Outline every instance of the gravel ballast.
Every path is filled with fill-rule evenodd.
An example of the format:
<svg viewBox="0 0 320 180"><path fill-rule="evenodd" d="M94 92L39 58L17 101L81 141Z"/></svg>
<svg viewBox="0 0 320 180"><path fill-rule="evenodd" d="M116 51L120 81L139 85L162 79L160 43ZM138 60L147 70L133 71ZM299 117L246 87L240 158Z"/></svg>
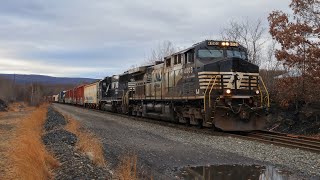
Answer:
<svg viewBox="0 0 320 180"><path fill-rule="evenodd" d="M49 107L48 110L47 117L48 117L44 125L46 131L49 131L54 129L58 129L62 127L67 124L66 120L64 119L63 115L62 115L56 111L51 108L53 107Z"/></svg>
<svg viewBox="0 0 320 180"><path fill-rule="evenodd" d="M122 117L114 114L97 112L89 110L58 104L53 106L63 113L67 113L72 116L81 121L83 125L102 138L107 151L106 151L108 162L112 163L116 163L118 159L123 154L134 152L136 153L143 167L147 169L150 168L153 173L166 174L170 176L171 172L188 165L192 166L222 164L247 164L272 165L278 168L288 170L299 177L301 176L309 178L313 175L316 179L320 177L320 155L315 153L267 144L225 136L215 136L203 133L192 132L148 122L133 120L128 117Z"/></svg>
<svg viewBox="0 0 320 180"><path fill-rule="evenodd" d="M75 146L77 142L77 136L74 134L63 129L67 122L61 114L53 109L49 107L47 115L47 119L45 123L45 128L47 133L42 136L42 140L48 150L53 153L56 159L60 162L60 166L54 170L54 179L60 180L71 179L91 180L94 179L105 179L109 176L108 171L105 167L98 167L86 156L82 153L77 151Z"/></svg>

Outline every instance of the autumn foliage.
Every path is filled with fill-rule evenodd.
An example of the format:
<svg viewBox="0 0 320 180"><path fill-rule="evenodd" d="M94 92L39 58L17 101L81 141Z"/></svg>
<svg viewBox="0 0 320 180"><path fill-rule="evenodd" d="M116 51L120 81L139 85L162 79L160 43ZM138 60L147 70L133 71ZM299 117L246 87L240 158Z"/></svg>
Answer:
<svg viewBox="0 0 320 180"><path fill-rule="evenodd" d="M289 5L293 13L290 15L280 11L273 11L268 18L270 26L270 32L272 36L282 47L276 51L276 58L283 63L285 69L292 75L286 78L282 78L278 80L278 86L279 96L282 101L293 102L306 102L319 101L320 95L320 26L320 1L316 0L292 0L291 4Z"/></svg>

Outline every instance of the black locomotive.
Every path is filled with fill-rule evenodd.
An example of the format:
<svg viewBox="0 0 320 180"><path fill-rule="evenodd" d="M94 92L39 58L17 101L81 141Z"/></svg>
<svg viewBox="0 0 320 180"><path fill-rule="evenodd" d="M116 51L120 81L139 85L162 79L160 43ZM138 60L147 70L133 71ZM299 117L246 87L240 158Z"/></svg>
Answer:
<svg viewBox="0 0 320 180"><path fill-rule="evenodd" d="M269 106L269 95L259 74L259 67L249 62L247 56L247 52L245 48L236 42L205 40L186 49L166 57L161 61L156 62L152 65L143 66L131 69L119 75L115 75L111 77L107 77L99 82L97 86L97 93L98 99L96 107L105 110L145 117L160 119L166 121L177 122L220 129L226 131L245 131L263 129L265 124L266 111ZM84 94L86 100L86 91Z"/></svg>

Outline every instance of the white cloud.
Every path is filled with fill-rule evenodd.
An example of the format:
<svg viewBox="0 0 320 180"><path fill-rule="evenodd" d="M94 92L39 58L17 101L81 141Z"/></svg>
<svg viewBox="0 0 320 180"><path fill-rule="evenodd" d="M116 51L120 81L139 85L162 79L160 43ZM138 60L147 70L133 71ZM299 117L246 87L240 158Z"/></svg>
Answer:
<svg viewBox="0 0 320 180"><path fill-rule="evenodd" d="M1 59L0 64L0 72L3 73L30 74L39 74L55 76L60 77L70 76L71 77L79 77L83 74L88 74L93 73L102 74L96 72L103 72L114 71L114 68L100 67L92 67L70 66L66 66L46 64L42 62L38 61L27 61L12 59Z"/></svg>
<svg viewBox="0 0 320 180"><path fill-rule="evenodd" d="M92 71L96 65L98 70L107 70L115 74L125 64L126 68L136 64L141 64L152 47L156 46L159 41L169 40L180 46L190 45L205 38L219 37L219 31L230 20L236 18L249 18L255 20L260 17L267 26L267 16L272 10L279 9L287 10L290 0L245 0L241 1L231 0L227 1L221 0L200 0L196 1L186 0L151 0L147 1L143 0L93 0L89 1L83 0L58 0L54 1L36 0L9 0L2 2L0 8L0 73L9 72L24 72L50 74L62 76L76 75L97 76L97 71ZM15 65L10 64L8 60L14 59ZM51 67L45 67L48 63ZM72 66L77 63L77 67Z"/></svg>

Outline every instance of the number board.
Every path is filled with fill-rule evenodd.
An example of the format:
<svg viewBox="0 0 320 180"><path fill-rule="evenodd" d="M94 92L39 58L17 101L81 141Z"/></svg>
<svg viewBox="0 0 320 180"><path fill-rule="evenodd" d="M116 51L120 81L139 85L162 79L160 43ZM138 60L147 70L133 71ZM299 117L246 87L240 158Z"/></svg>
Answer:
<svg viewBox="0 0 320 180"><path fill-rule="evenodd" d="M238 46L240 45L236 42L230 42L230 46Z"/></svg>
<svg viewBox="0 0 320 180"><path fill-rule="evenodd" d="M220 42L216 41L208 41L208 45L211 46L219 46L220 44Z"/></svg>
<svg viewBox="0 0 320 180"><path fill-rule="evenodd" d="M227 42L213 41L209 41L207 42L208 46L231 46L236 47L240 45L236 42L231 42L225 41Z"/></svg>

